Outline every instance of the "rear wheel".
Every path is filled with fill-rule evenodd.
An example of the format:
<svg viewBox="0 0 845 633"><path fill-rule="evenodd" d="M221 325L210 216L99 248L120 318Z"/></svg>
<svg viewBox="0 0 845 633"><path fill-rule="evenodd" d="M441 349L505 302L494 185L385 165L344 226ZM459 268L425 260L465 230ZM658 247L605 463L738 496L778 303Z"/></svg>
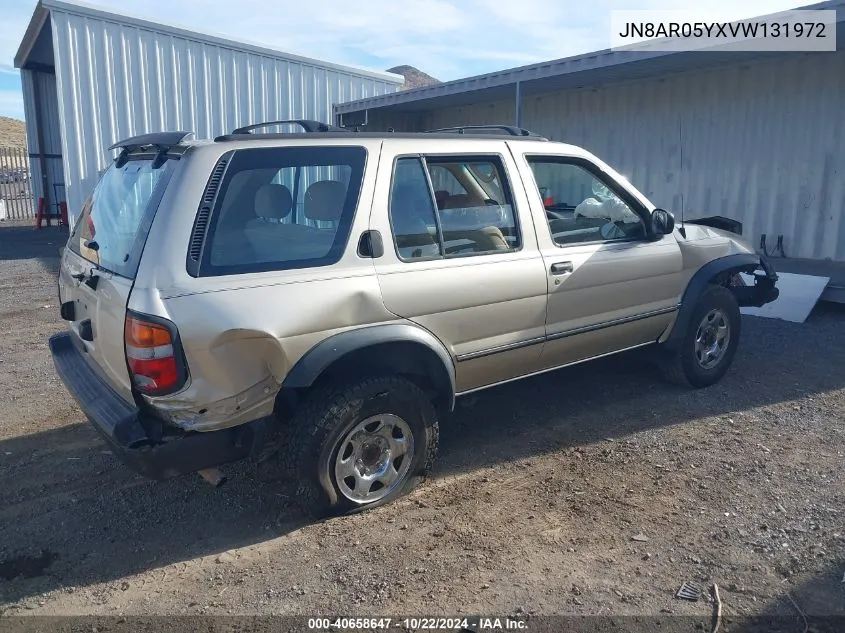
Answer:
<svg viewBox="0 0 845 633"><path fill-rule="evenodd" d="M677 349L663 351L661 362L661 369L668 380L677 384L699 388L715 384L724 376L731 364L737 348L740 336L741 320L738 304L733 294L722 286L710 286L699 298L694 308L686 330L683 334Z"/></svg>
<svg viewBox="0 0 845 633"><path fill-rule="evenodd" d="M289 467L297 481L296 501L312 515L321 516L359 511L381 505L409 492L428 475L436 454L438 439L438 421L432 401L418 386L402 378L385 376L362 379L339 386L317 388L295 414L286 451Z"/></svg>

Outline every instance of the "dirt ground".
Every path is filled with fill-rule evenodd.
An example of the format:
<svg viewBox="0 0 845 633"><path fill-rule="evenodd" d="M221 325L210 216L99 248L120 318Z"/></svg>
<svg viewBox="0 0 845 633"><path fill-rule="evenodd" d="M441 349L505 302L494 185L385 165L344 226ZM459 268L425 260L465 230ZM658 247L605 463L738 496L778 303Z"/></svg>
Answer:
<svg viewBox="0 0 845 633"><path fill-rule="evenodd" d="M713 606L704 600L690 603L673 596L684 580L703 588L718 583L725 616L780 615L793 631L805 630L801 616L845 615L845 309L820 305L804 325L744 316L742 342L733 368L720 384L699 392L664 384L641 352L575 367L486 392L441 422L441 453L433 478L410 497L363 515L310 524L291 507L287 484L271 482L249 462L228 468L229 483L216 490L195 476L151 483L122 466L86 422L54 372L45 340L63 327L58 314L55 273L63 232L19 227L0 230L0 614L172 614L415 615L500 614L692 614L707 619Z"/></svg>

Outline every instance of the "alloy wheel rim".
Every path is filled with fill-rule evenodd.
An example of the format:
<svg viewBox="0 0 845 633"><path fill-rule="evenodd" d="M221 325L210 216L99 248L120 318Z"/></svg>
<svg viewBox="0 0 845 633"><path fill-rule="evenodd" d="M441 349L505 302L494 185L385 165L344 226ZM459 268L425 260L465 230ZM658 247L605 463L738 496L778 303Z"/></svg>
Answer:
<svg viewBox="0 0 845 633"><path fill-rule="evenodd" d="M729 321L726 315L722 310L717 308L708 312L704 317L697 328L695 340L695 354L698 364L704 369L711 369L718 365L724 356L729 345L731 334Z"/></svg>
<svg viewBox="0 0 845 633"><path fill-rule="evenodd" d="M334 472L337 485L344 497L357 504L373 503L385 497L403 481L410 468L414 453L413 435L407 422L400 417L392 414L384 414L369 417L361 421L345 434L339 443L334 462Z"/></svg>

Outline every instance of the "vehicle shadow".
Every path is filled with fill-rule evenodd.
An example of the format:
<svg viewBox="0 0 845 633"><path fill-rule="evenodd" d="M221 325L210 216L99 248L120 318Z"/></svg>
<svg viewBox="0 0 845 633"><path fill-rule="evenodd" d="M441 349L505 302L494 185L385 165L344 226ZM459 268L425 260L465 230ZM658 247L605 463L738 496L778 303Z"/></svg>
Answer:
<svg viewBox="0 0 845 633"><path fill-rule="evenodd" d="M114 458L92 429L80 421L51 430L0 442L0 592L3 601L9 603L53 589L98 583L272 539L301 528L308 520L289 503L289 487L260 477L254 465L246 463L225 468L230 480L217 490L193 476L155 483L134 475ZM470 471L505 461L536 456L565 447L575 447L669 425L682 424L710 416L725 416L845 387L845 349L833 343L845 322L845 310L823 305L803 325L750 317L744 318L743 341L732 370L719 385L694 392L664 384L643 353L630 353L549 373L480 393L472 406L462 406L442 423L441 452L434 478Z"/></svg>
<svg viewBox="0 0 845 633"><path fill-rule="evenodd" d="M800 633L805 630L815 633L841 633L845 628L845 591L842 584L842 570L845 565L845 557L840 555L832 560L821 572L802 582L785 584L782 593L762 607L759 614L752 617L726 615L723 621L724 630L740 633Z"/></svg>

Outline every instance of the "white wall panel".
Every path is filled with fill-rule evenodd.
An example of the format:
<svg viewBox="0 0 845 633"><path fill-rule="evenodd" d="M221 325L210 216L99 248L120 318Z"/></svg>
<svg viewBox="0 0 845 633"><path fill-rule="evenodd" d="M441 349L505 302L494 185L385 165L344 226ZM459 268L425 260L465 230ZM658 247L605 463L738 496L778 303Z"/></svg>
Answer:
<svg viewBox="0 0 845 633"><path fill-rule="evenodd" d="M48 73L22 69L21 76L24 101L27 142L27 150L30 155L28 163L33 195L33 215L37 210L38 199L44 195L44 183L38 149L38 134L36 126L35 93L37 85L41 106L42 129L47 177L46 181L53 213L57 213L56 202L64 197L63 189L53 186L64 182L62 159L61 130L59 118L59 105L57 97L55 75Z"/></svg>
<svg viewBox="0 0 845 633"><path fill-rule="evenodd" d="M744 222L744 236L756 246L764 232L771 247L782 234L786 251L792 257L845 260L845 73L845 51L833 53L796 54L769 61L673 75L660 78L523 97L521 125L557 140L584 146L623 173L656 204L680 214L682 203L687 218L721 214ZM463 124L513 123L515 110L513 101L427 111L421 129ZM371 109L369 130L380 129L380 111Z"/></svg>

